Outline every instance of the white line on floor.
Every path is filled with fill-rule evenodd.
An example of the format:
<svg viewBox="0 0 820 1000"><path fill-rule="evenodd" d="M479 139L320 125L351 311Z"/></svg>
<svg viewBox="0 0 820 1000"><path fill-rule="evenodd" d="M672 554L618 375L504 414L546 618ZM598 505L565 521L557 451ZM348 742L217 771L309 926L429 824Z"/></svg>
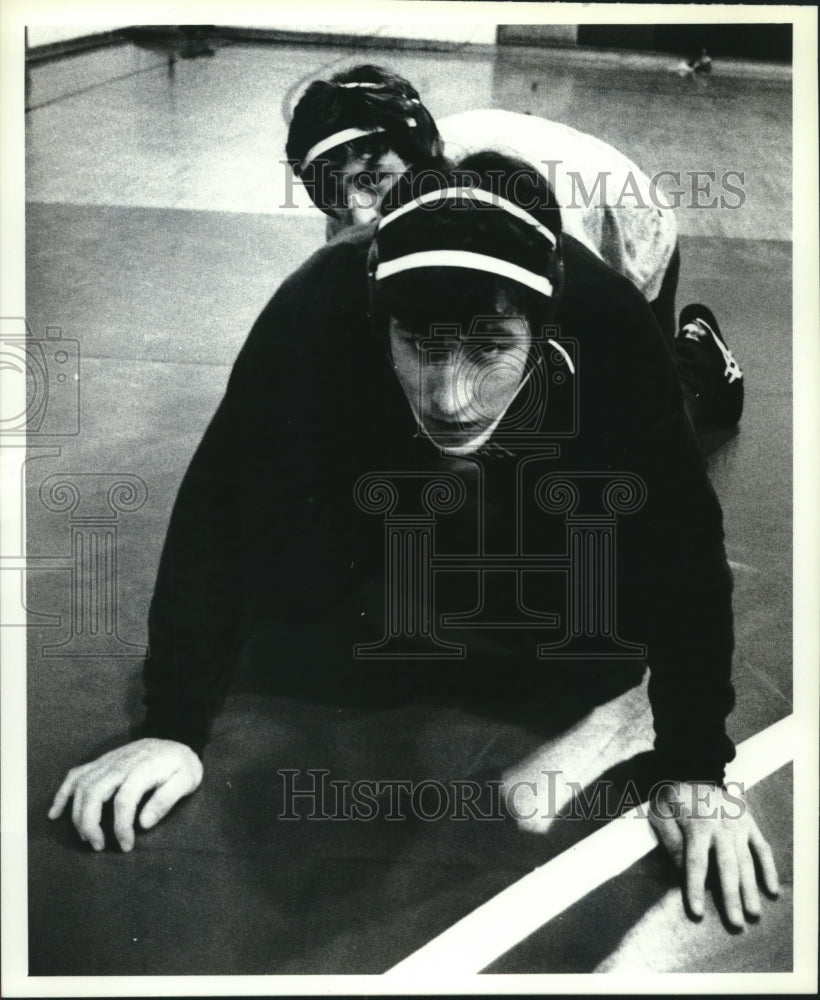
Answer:
<svg viewBox="0 0 820 1000"><path fill-rule="evenodd" d="M385 973L387 977L401 977L405 985L414 981L440 983L441 979L476 974L557 915L607 881L617 876L658 845L648 820L634 808L501 892ZM794 742L793 719L790 715L740 744L735 761L727 767L727 779L743 782L745 788L749 788L792 760Z"/></svg>

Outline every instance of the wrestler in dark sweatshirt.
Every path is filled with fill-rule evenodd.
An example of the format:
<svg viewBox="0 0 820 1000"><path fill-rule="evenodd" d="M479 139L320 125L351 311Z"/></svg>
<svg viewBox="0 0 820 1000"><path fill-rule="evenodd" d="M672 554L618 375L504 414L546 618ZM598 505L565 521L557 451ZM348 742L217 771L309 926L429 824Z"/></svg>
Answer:
<svg viewBox="0 0 820 1000"><path fill-rule="evenodd" d="M454 175L401 186L379 226L353 230L320 250L283 283L259 317L235 363L225 395L186 473L173 510L151 606L145 676L147 716L139 739L68 775L51 811L56 816L79 789L92 803L114 797L116 834L124 850L133 846L135 812L142 793L157 788L139 816L142 827L151 826L202 779L201 755L242 653L259 628L290 618L339 636L338 667L352 660L354 644L375 643L385 632L385 536L384 520L362 503L363 477L377 473L394 486L403 513L419 513L413 484L426 476L462 483L461 500L436 520L436 554L462 558L461 572L437 573L435 619L482 608L483 629L473 621L440 633L445 642L459 642L504 687L511 668L535 690L608 684L645 647L659 776L683 784L662 792L658 836L682 864L685 844L688 894L696 914L702 907L706 860L713 845L728 870L727 914L735 925L760 908L756 883L748 878L750 849L760 858L767 888L777 885L770 850L747 811L737 820L696 818L698 781L719 804L725 763L735 755L724 722L733 705L731 577L724 550L721 512L686 412L676 364L644 298L631 283L561 231L560 215L542 177L506 184L522 164L481 153L464 161ZM550 571L549 560L566 552L566 514L614 521L610 602L595 622L625 653L605 659L571 659L572 646L560 647L580 611L563 572ZM535 560L511 603L514 572L481 579L468 559L511 556ZM75 821L81 835L99 849L104 841L94 809ZM513 603L524 616L556 615L552 622L523 628L509 616ZM712 368L723 370L723 354L692 339ZM417 675L441 677L452 665L436 659ZM376 661L373 671L402 670L402 660ZM601 501L609 485L632 496ZM577 503L549 505L575 487ZM591 562L577 577L610 572ZM721 392L714 373L701 392ZM294 669L277 662L271 649L269 671Z"/></svg>

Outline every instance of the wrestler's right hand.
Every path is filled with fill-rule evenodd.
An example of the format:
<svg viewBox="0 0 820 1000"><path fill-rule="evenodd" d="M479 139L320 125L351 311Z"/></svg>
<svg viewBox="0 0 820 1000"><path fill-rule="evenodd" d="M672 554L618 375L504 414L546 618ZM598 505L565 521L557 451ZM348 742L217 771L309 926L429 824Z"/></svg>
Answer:
<svg viewBox="0 0 820 1000"><path fill-rule="evenodd" d="M177 741L155 738L143 738L107 753L92 762L70 770L56 794L48 814L49 819L55 819L62 814L69 800L73 797L72 821L81 838L99 852L106 844L101 823L103 804L113 798L115 835L122 851L130 851L134 845L134 829L137 807L147 793L154 791L140 812L139 821L143 829L150 828L163 818L180 799L194 792L202 782L203 768L200 759L190 747Z"/></svg>

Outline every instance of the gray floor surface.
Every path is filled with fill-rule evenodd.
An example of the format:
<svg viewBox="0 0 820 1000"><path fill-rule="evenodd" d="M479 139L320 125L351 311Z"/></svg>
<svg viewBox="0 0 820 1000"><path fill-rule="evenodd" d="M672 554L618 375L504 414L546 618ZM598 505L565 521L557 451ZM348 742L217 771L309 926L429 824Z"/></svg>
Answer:
<svg viewBox="0 0 820 1000"><path fill-rule="evenodd" d="M68 569L31 570L27 605L35 612L61 615L61 625L29 630L30 961L32 974L172 974L380 972L579 836L579 828L531 835L505 825L279 823L275 766L328 766L352 774L416 763L420 774L465 773L482 752L487 773L538 752L539 742L526 726L447 707L429 715L413 705L371 711L239 692L217 725L204 787L127 855L84 851L66 823L48 824L45 810L66 769L120 740L136 710L147 606L171 503L189 458L220 398L232 362L252 322L280 281L322 242L323 220L308 211L275 211L284 191L282 106L301 78L321 74L328 64L386 61L415 81L436 115L488 105L547 114L612 141L647 169L745 169L748 202L737 212L680 211L682 273L678 305L701 300L713 307L748 380L741 431L710 457L710 471L725 511L728 553L735 572L737 707L730 720L731 736L742 741L791 711L791 346L790 89L784 81L711 79L705 89L669 74L549 64L549 55L381 53L312 48L232 46L204 61L169 63L164 53L125 46L32 69L28 113L27 318L36 337L52 326L80 344L79 434L34 440L61 450L28 463L28 552L70 560L71 515L45 508L39 490L49 475L128 474L145 483L147 498L140 508L117 516L117 629L126 659L105 654L70 659L51 648L69 638L72 594ZM488 972L615 971L773 971L791 968L791 788L783 769L749 793L758 818L773 844L785 889L779 901L767 901L762 921L738 936L726 932L713 905L700 925L686 919L670 867L658 850L575 905L490 967ZM589 766L614 767L642 747L651 730L640 688L588 726L609 726L606 754L590 753Z"/></svg>

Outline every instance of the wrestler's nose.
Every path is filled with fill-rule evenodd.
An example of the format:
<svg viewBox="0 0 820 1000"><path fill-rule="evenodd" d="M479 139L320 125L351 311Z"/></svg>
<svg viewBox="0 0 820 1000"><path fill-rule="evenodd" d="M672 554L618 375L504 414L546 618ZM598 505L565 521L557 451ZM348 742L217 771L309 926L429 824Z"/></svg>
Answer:
<svg viewBox="0 0 820 1000"><path fill-rule="evenodd" d="M349 186L346 195L346 204L349 222L353 225L368 223L378 215L379 195L373 187L365 187L355 182Z"/></svg>

